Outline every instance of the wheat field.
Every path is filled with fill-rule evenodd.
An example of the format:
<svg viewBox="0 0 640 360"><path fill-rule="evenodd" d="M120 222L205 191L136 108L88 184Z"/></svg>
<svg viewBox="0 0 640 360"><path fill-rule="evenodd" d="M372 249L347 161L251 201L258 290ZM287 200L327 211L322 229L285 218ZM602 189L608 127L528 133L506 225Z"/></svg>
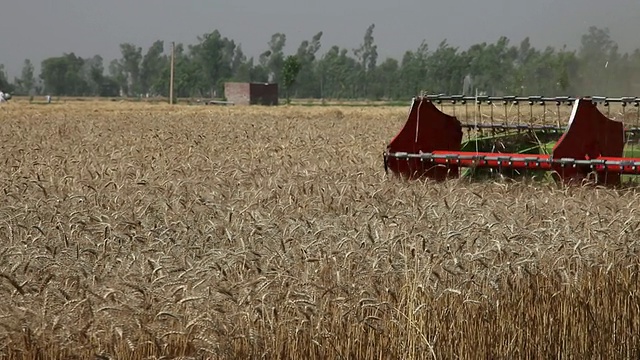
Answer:
<svg viewBox="0 0 640 360"><path fill-rule="evenodd" d="M639 192L634 189L560 188L545 183L401 181L383 174L383 147L403 125L409 108L308 107L199 107L117 103L69 103L46 106L10 103L0 108L0 359L428 359L603 358L628 359L640 357L640 292L638 285L640 238Z"/></svg>

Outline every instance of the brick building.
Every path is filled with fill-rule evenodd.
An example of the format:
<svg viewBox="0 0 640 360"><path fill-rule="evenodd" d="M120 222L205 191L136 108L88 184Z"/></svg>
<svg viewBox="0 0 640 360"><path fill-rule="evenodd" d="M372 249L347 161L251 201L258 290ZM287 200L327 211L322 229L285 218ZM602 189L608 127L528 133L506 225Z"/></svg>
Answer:
<svg viewBox="0 0 640 360"><path fill-rule="evenodd" d="M228 82L225 85L225 99L237 105L278 105L278 84L266 83L250 83Z"/></svg>

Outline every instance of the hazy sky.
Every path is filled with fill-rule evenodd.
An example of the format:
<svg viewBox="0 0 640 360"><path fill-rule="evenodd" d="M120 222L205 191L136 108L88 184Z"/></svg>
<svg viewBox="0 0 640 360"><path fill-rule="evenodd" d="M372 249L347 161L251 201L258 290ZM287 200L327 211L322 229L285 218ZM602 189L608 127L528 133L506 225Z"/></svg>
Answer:
<svg viewBox="0 0 640 360"><path fill-rule="evenodd" d="M405 50L414 49L425 39L432 48L445 38L453 45L464 47L483 41L493 42L504 34L516 44L529 35L535 47L567 45L572 48L578 48L580 37L592 25L610 28L612 36L624 50L640 48L640 0L547 0L529 1L517 0L449 1L387 0L270 0L266 1L232 0L225 1L185 0L2 0L0 4L0 63L4 63L11 78L19 74L25 57L31 59L39 69L40 60L71 51L84 58L99 54L105 58L105 67L110 60L119 56L119 43L132 42L146 50L155 40L195 43L197 36L218 29L222 34L241 44L247 55L256 55L265 50L271 34L283 31L287 36L287 52L294 52L302 40L309 39L320 30L324 32L320 53L324 53L332 44L353 49L361 43L366 28L372 23L376 24L374 34L381 60L387 56L400 57Z"/></svg>

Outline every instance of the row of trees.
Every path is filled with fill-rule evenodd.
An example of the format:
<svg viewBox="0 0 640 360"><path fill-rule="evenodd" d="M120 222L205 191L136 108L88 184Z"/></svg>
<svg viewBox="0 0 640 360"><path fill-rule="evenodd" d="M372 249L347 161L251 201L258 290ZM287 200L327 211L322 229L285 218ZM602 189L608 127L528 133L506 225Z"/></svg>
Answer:
<svg viewBox="0 0 640 360"><path fill-rule="evenodd" d="M217 30L199 37L194 45L175 44L175 92L178 97L222 97L224 81L284 82L293 83L290 95L301 98L343 98L396 99L409 97L421 92L457 94L464 92L472 95L476 89L489 95L512 94L574 95L603 94L610 96L640 94L640 50L622 53L606 28L590 27L582 37L579 49L555 48L536 49L527 38L515 46L505 36L492 43L479 43L462 50L443 41L432 49L425 41L415 49L406 51L400 59L390 58L380 61L373 34L376 25L367 27L361 46L351 50L333 45L320 57L322 31L301 43L294 54L285 54L286 35L281 33L272 34L266 50L256 58L246 56L240 44L224 36ZM156 41L143 52L142 48L130 43L120 44L121 57L110 62L105 70L103 57L81 58L72 53L42 60L40 75L36 79L33 64L26 60L20 77L10 83L0 66L0 86L19 94L36 93L77 96L137 96L154 95L167 96L169 91L170 65L169 49L163 41Z"/></svg>

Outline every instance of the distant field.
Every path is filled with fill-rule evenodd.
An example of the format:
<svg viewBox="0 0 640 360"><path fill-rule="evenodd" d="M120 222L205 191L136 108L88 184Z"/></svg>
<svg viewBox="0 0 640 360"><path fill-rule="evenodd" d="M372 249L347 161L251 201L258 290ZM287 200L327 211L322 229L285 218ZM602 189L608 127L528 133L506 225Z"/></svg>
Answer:
<svg viewBox="0 0 640 360"><path fill-rule="evenodd" d="M462 123L485 122L512 122L565 125L570 117L572 106L566 103L559 106L553 103L548 103L543 106L539 104L530 105L526 103L505 105L499 102L491 105L483 103L479 106L472 103L453 105L446 101L437 105L441 110L448 114L456 116ZM44 105L54 105L83 103L89 103L95 107L97 103L123 104L131 103L138 104L168 105L168 99L159 97L138 99L134 98L67 97L53 97L51 104L47 104L45 96L37 96L32 98L21 96L15 96L10 102L17 104ZM371 107L386 108L396 107L408 110L412 99L408 98L403 100L387 101L325 99L292 99L289 106L318 107L346 107L367 108ZM629 126L640 127L640 116L638 116L638 109L632 106L624 108L618 104L613 103L610 107L599 106L600 110L609 117L615 120L624 120ZM177 105L185 105L204 106L208 99L188 98L177 99ZM283 98L279 107L287 106ZM206 105L210 106L234 106L232 105Z"/></svg>
<svg viewBox="0 0 640 360"><path fill-rule="evenodd" d="M345 100L335 99L291 99L291 105L310 106L405 106L412 100L409 98L404 101L386 101L382 100L378 101L368 100L353 100L349 99ZM129 102L155 104L163 103L168 103L168 98L161 97L139 98L123 98L89 97L51 97L51 104L83 102ZM26 96L14 96L11 101L15 103L23 103L46 104L46 96L34 96L33 98ZM177 98L176 104L183 104L196 105L212 99L198 98ZM280 104L285 105L286 99L280 99Z"/></svg>
<svg viewBox="0 0 640 360"><path fill-rule="evenodd" d="M200 358L332 359L575 358L638 358L640 354L640 237L640 194L634 189L560 188L551 185L491 182L407 183L384 175L382 160L384 146L404 124L409 107L296 107L175 106L129 102L68 102L45 106L15 101L0 108L0 359L94 358L99 359Z"/></svg>

